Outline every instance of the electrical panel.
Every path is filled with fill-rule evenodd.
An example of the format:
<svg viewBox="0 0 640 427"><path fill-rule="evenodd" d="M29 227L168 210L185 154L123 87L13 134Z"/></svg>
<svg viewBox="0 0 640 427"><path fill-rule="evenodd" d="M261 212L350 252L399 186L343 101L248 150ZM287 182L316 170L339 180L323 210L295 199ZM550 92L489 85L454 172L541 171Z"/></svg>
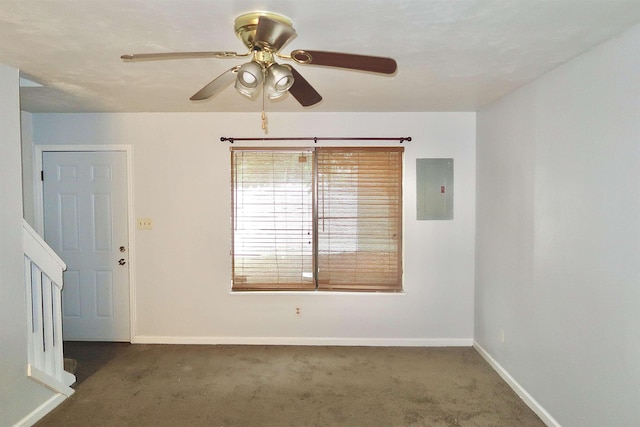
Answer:
<svg viewBox="0 0 640 427"><path fill-rule="evenodd" d="M417 220L449 220L453 219L453 159L447 158L433 158L431 159L417 159L416 164L417 186Z"/></svg>

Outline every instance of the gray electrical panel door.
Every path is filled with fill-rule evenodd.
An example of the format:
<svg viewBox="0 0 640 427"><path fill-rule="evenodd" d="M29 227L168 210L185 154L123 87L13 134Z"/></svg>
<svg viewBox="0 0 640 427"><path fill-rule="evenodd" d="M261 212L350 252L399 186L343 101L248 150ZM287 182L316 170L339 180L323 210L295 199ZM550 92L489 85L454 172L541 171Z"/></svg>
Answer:
<svg viewBox="0 0 640 427"><path fill-rule="evenodd" d="M435 158L433 159L417 159L416 167L417 183L417 220L448 220L453 219L453 159L441 158Z"/></svg>

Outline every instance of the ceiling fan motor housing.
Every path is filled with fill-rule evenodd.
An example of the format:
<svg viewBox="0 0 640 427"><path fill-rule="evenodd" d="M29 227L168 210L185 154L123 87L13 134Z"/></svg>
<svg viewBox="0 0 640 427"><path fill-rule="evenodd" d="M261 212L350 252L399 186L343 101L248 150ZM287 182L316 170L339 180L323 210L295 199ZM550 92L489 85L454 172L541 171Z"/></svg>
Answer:
<svg viewBox="0 0 640 427"><path fill-rule="evenodd" d="M295 31L292 26L292 21L288 18L282 15L271 12L259 11L242 14L236 18L234 29L236 34L249 50L256 50L256 48L273 52L279 51L289 39L295 35ZM270 25L262 25L262 31L257 35L258 23L262 17L264 21L268 21Z"/></svg>

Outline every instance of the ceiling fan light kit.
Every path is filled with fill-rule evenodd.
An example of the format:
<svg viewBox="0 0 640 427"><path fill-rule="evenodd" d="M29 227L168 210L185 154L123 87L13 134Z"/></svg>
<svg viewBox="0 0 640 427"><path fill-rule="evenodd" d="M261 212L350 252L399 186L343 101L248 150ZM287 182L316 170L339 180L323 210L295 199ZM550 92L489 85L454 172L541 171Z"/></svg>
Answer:
<svg viewBox="0 0 640 427"><path fill-rule="evenodd" d="M288 92L304 107L315 105L322 100L322 96L306 81L293 66L277 64L276 59L290 60L300 65L314 65L349 69L384 74L395 74L398 64L391 58L342 53L304 50L293 50L289 56L280 53L281 48L294 38L296 34L291 19L273 12L259 11L242 14L235 19L234 32L248 49L247 54L225 51L150 53L121 55L122 60L133 61L196 58L223 58L252 57L249 62L233 67L214 79L190 98L193 102L211 98L235 81L235 88L241 94L253 99L262 91L263 97L263 129L266 129L264 115L264 97L271 99L279 98Z"/></svg>
<svg viewBox="0 0 640 427"><path fill-rule="evenodd" d="M250 98L254 98L259 91L263 81L263 68L256 62L251 61L240 66L238 70L235 85L236 90L240 93Z"/></svg>
<svg viewBox="0 0 640 427"><path fill-rule="evenodd" d="M294 83L293 75L290 68L284 65L280 65L275 63L268 68L265 83L266 96L267 95L269 99L275 99L285 95Z"/></svg>

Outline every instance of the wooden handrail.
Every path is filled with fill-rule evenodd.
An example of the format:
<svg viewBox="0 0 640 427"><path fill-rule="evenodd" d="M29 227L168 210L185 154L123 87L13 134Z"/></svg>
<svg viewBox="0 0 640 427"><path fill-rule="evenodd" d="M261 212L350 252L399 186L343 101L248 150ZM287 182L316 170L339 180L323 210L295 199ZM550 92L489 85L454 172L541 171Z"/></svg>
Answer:
<svg viewBox="0 0 640 427"><path fill-rule="evenodd" d="M36 232L24 219L23 221L23 246L25 255L30 259L60 288L62 288L63 280L63 272L67 268L64 262Z"/></svg>

